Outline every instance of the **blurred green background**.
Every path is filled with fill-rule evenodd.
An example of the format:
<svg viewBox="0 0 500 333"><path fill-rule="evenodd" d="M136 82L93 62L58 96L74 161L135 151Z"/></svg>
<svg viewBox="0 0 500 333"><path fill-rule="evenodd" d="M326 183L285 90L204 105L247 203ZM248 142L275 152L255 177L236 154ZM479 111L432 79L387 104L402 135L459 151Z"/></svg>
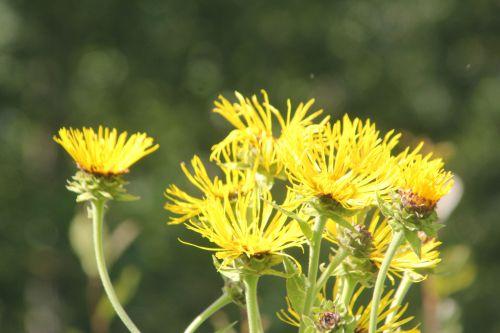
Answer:
<svg viewBox="0 0 500 333"><path fill-rule="evenodd" d="M125 332L102 299L88 247L88 225L83 207L74 203L74 195L65 190L65 182L76 170L67 155L50 139L61 126L95 126L101 124L131 131L146 131L160 142L160 150L139 163L128 176L130 191L143 199L132 203L113 203L107 221L111 229L119 228L114 237L112 276L128 299L127 310L144 332L179 332L206 305L216 298L222 283L212 267L209 253L179 244L178 237L193 239L181 226L164 226L168 218L162 193L168 183L186 184L178 165L196 153L207 159L210 146L225 135L229 125L209 111L219 92L229 97L235 89L245 94L258 93L261 87L269 91L273 105L283 109L287 97L296 103L314 97L317 105L337 118L345 113L374 119L383 130L394 128L435 141L437 150L448 160L448 167L463 179L465 194L441 234L449 253L449 274L422 289L412 290L413 312L427 323L427 332L500 332L500 218L500 2L493 0L442 0L300 1L70 0L30 1L0 0L0 331L40 333L76 332ZM281 280L266 276L261 283L263 309L272 321L271 332L290 331L272 316L284 303ZM239 319L239 309L233 309L216 317L218 323ZM214 332L209 324L199 332Z"/></svg>

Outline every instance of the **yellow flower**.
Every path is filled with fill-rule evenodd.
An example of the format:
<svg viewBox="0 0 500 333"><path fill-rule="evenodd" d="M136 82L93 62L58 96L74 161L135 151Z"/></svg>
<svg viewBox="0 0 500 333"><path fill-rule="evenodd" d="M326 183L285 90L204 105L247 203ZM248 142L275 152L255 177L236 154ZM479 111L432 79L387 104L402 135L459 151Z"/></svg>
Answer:
<svg viewBox="0 0 500 333"><path fill-rule="evenodd" d="M216 247L209 247L194 245L199 248L216 252L216 257L222 260L221 268L230 268L236 259L241 258L261 257L267 255L288 256L282 252L290 247L301 247L306 240L297 222L289 219L279 211L275 211L270 203L272 199L270 192L266 191L260 192L256 189L247 193L238 193L234 199L229 198L227 194L223 198L207 197L207 204L202 206L201 213L197 219L192 219L186 223L187 228L196 232L213 243ZM288 197L285 202L289 201Z"/></svg>
<svg viewBox="0 0 500 333"><path fill-rule="evenodd" d="M185 192L175 185L171 185L166 189L165 194L168 201L165 205L164 208L179 216L171 218L170 224L177 224L182 223L189 219L199 215L202 209L207 203L210 198L217 198L222 199L226 197L230 198L235 198L239 194L243 194L249 192L255 185L253 176L249 171L233 170L222 168L224 174L223 179L216 177L212 180L208 175L206 168L198 156L194 156L191 162L193 172L189 171L184 162L180 165L188 180L201 192L201 196L193 196Z"/></svg>
<svg viewBox="0 0 500 333"><path fill-rule="evenodd" d="M374 125L368 120L364 123L356 117L352 122L346 114L343 120L339 120L332 125L326 123L319 134L314 131L291 134L287 136L283 143L284 157L284 162L289 179L295 191L309 200L315 198L327 199L348 209L360 209L375 203L377 193L383 197L392 190L393 177L395 165L391 156L391 150L398 143L399 135L393 135L393 131L388 132L382 139L379 132Z"/></svg>
<svg viewBox="0 0 500 333"><path fill-rule="evenodd" d="M419 279L426 279L425 273L435 268L440 261L438 247L442 243L432 238L426 240L422 245L420 258L414 253L409 244L405 244L399 248L390 264L388 278L394 281L393 275L400 277L403 273L409 271L413 273L413 276L419 276ZM368 225L366 227L372 238L372 246L368 257L373 264L379 269L384 259L385 255L393 236L393 232L386 218L381 219L381 215L377 210L371 218ZM338 243L339 233L337 224L329 220L326 226L325 238L334 243ZM365 225L364 217L360 215L356 215L348 219L352 225Z"/></svg>
<svg viewBox="0 0 500 333"><path fill-rule="evenodd" d="M389 290L381 300L378 311L377 322L381 324L376 331L381 333L385 331L408 333L419 333L420 331L417 327L409 329L402 329L402 326L411 321L414 317L404 317L408 305L391 308L393 292ZM357 291L353 296L350 302L348 311L354 318L355 323L354 328L354 333L367 333L371 308L371 301L368 306L358 305L358 301L365 288L361 287ZM292 306L287 297L287 310L281 309L277 314L279 319L293 326L300 327L300 316ZM387 323L383 323L388 315L396 312L393 318ZM326 299L324 292L317 295L320 302ZM332 300L339 298L336 294L337 289L335 287Z"/></svg>
<svg viewBox="0 0 500 333"><path fill-rule="evenodd" d="M381 333L385 331L407 333L420 333L420 330L416 327L407 330L400 327L413 320L414 316L403 318L409 304L395 308L391 308L393 291L391 290L382 297L377 312L377 330L375 331ZM369 329L369 323L371 308L371 301L367 307L361 306L357 307L355 314L356 320L356 326L355 333L368 333ZM364 288L360 288L353 297L351 301L350 307L353 308ZM388 315L395 312L396 312L393 318L387 323L384 322Z"/></svg>
<svg viewBox="0 0 500 333"><path fill-rule="evenodd" d="M226 98L219 96L219 100L215 102L214 112L224 117L234 128L226 138L212 147L212 154L210 158L222 164L237 165L242 167L249 168L272 177L277 177L281 176L283 168L280 157L280 151L277 147L279 142L291 129L295 130L311 125L315 119L322 113L322 110L307 114L315 100L309 100L306 104L300 103L292 116L292 108L290 100L288 100L286 118L284 118L278 110L270 104L267 93L262 89L263 102L254 95L249 100L236 91L237 103L230 103Z"/></svg>
<svg viewBox="0 0 500 333"><path fill-rule="evenodd" d="M153 139L148 137L146 133L137 133L132 135L127 139L127 132L118 133L116 129L103 128L101 125L96 133L92 128L83 128L82 130L70 128L60 128L58 135L52 138L63 147L71 156L80 168L89 173L97 175L107 176L124 174L128 172L130 166L145 156L153 152L159 148L159 144L153 145Z"/></svg>
<svg viewBox="0 0 500 333"><path fill-rule="evenodd" d="M444 163L440 158L432 159L432 153L425 156L414 152L420 150L420 146L411 154L406 150L398 156L400 169L397 185L404 206L419 210L429 210L433 209L438 201L451 190L453 183L453 177L452 173L443 169Z"/></svg>

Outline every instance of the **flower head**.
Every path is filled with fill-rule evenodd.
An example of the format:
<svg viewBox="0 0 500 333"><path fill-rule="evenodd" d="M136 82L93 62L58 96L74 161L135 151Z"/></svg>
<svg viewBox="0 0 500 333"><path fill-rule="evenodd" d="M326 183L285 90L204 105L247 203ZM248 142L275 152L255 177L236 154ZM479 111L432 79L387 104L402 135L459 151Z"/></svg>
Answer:
<svg viewBox="0 0 500 333"><path fill-rule="evenodd" d="M116 129L103 128L101 125L97 132L90 128L77 129L69 128L70 129L62 128L59 131L59 136L54 136L54 140L58 143L69 153L76 163L78 167L87 172L96 175L105 176L120 175L128 172L131 165L159 148L158 144L154 145L152 138L148 137L146 133L137 133L128 137L127 132L118 133Z"/></svg>
<svg viewBox="0 0 500 333"><path fill-rule="evenodd" d="M292 247L301 247L306 240L297 222L289 218L273 208L271 195L267 190L260 193L257 188L247 193L238 193L234 199L225 194L223 198L209 197L206 205L201 206L201 212L198 218L189 220L186 225L188 229L195 231L215 245L215 247L195 246L202 249L214 251L217 258L222 260L221 268L232 268L236 259L248 260L254 258L258 259L268 256L287 256L282 251Z"/></svg>
<svg viewBox="0 0 500 333"><path fill-rule="evenodd" d="M330 201L347 209L355 210L371 205L376 201L376 194L383 195L388 194L392 189L392 179L394 171L394 163L392 163L391 150L397 144L399 135L393 135L392 130L381 138L379 132L369 120L363 123L359 118L352 120L346 115L343 119L336 122L332 125L325 124L320 132L313 131L295 135L289 135L283 144L284 154L284 162L288 176L292 184L293 190L308 199L316 198L322 201Z"/></svg>
<svg viewBox="0 0 500 333"><path fill-rule="evenodd" d="M432 153L425 156L417 153L408 153L407 149L398 157L400 169L397 185L403 206L419 213L423 213L434 209L436 204L443 196L449 192L453 185L453 177L452 173L443 169L444 163L440 158L432 159ZM419 146L416 151L421 147Z"/></svg>
<svg viewBox="0 0 500 333"><path fill-rule="evenodd" d="M377 311L377 323L378 323L376 332L380 332L380 333L389 331L393 332L410 333L420 333L420 330L416 327L409 329L402 329L402 326L411 321L415 317L404 317L408 304L395 308L391 308L393 292L392 290L385 294L381 299ZM368 333L369 329L369 322L372 303L365 307L361 305L356 306L357 301L364 288L360 288L353 297L350 304L351 308L355 308L356 328L354 332L357 333ZM395 313L391 320L388 322L384 322L391 313Z"/></svg>
<svg viewBox="0 0 500 333"><path fill-rule="evenodd" d="M178 216L171 218L171 224L177 224L182 223L189 219L199 215L203 208L208 202L210 198L215 198L222 199L226 197L232 199L253 189L255 185L254 178L251 172L234 169L221 168L224 174L222 179L218 177L211 179L202 161L198 156L194 156L191 161L192 173L183 162L181 167L189 182L195 186L202 194L198 196L192 196L175 185L171 185L166 189L165 194L168 201L164 207Z"/></svg>
<svg viewBox="0 0 500 333"><path fill-rule="evenodd" d="M287 102L287 113L285 119L275 107L270 104L267 93L262 89L262 102L255 95L250 98L246 98L238 92L235 93L238 100L235 104L230 102L225 98L219 95L219 100L215 102L214 112L220 114L235 127L229 135L219 143L213 146L211 158L221 164L236 165L241 167L250 168L260 173L273 177L281 176L283 168L277 143L290 131L309 126L322 112L321 110L308 114L314 100L299 104L293 115L291 101Z"/></svg>
<svg viewBox="0 0 500 333"><path fill-rule="evenodd" d="M386 331L408 333L419 333L418 328L404 329L402 327L413 319L413 316L405 317L405 313L407 309L408 305L391 308L393 291L389 291L381 299L377 313L377 322L381 325L378 325L376 332L381 333ZM350 302L346 313L342 314L346 317L352 316L353 322L345 322L344 325L348 325L354 333L367 333L368 329L371 307L371 303L366 307L359 304L359 299L365 288L361 287L354 294ZM342 324L341 315L333 309L330 311L321 311L317 317L316 330L323 332L344 332L346 331ZM300 327L300 314L293 308L289 299L287 299L287 310L282 309L277 314L279 319L293 326ZM318 300L323 306L333 302L328 300L323 291L321 294L318 294ZM334 288L332 300L338 299L337 288ZM388 322L384 322L391 313L393 316Z"/></svg>
<svg viewBox="0 0 500 333"><path fill-rule="evenodd" d="M433 269L441 260L438 248L441 243L432 238L428 238L422 245L420 258L414 252L408 244L404 244L396 253L390 265L388 277L393 281L395 276L400 276L405 272L410 272L419 279L425 279L425 274ZM379 270L393 236L393 229L389 226L387 218L383 218L379 212L375 211L371 218L366 221L359 214L350 218L350 223L355 226L362 226L372 238L368 250L367 258L376 269ZM326 227L325 239L338 244L341 237L339 227L336 223L329 221ZM348 271L349 267L343 269ZM347 259L347 263L351 262Z"/></svg>

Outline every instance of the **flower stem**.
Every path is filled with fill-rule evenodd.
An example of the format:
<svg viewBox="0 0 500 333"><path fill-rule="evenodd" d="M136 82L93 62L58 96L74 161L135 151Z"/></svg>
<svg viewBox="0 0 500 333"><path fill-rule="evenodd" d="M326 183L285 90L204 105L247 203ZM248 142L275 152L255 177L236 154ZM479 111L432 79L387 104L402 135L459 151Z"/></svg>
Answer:
<svg viewBox="0 0 500 333"><path fill-rule="evenodd" d="M333 259L328 265L321 275L316 284L316 294L321 291L321 290L326 284L333 272L342 262L347 256L348 254L349 253L342 248L340 248Z"/></svg>
<svg viewBox="0 0 500 333"><path fill-rule="evenodd" d="M345 277L343 280L342 292L341 299L341 303L347 308L345 309L349 309L349 304L354 291L357 284L356 280L349 277Z"/></svg>
<svg viewBox="0 0 500 333"><path fill-rule="evenodd" d="M125 311L119 301L113 287L106 267L103 246L103 226L104 210L105 200L97 200L92 201L93 229L93 237L95 254L98 271L105 291L111 304L119 317L131 333L141 333L135 325Z"/></svg>
<svg viewBox="0 0 500 333"><path fill-rule="evenodd" d="M263 333L263 329L260 314L258 303L257 294L257 288L259 277L258 275L253 275L249 274L243 276L243 281L245 288L245 294L247 314L249 327L249 333Z"/></svg>
<svg viewBox="0 0 500 333"><path fill-rule="evenodd" d="M231 296L224 292L221 296L208 307L194 319L186 329L183 333L192 333L196 331L209 317L220 309L232 302Z"/></svg>
<svg viewBox="0 0 500 333"><path fill-rule="evenodd" d="M383 261L379 271L377 277L373 293L371 304L371 309L369 327L369 333L376 333L377 324L378 310L381 296L383 292L385 279L392 260L398 248L402 242L404 237L404 232L401 230L394 233L393 237L386 253Z"/></svg>
<svg viewBox="0 0 500 333"><path fill-rule="evenodd" d="M390 307L393 311L389 313L385 321L385 324L390 324L393 319L397 313L397 308L401 305L403 300L407 293L413 283L413 282L410 277L410 276L411 275L406 272L401 280Z"/></svg>
<svg viewBox="0 0 500 333"><path fill-rule="evenodd" d="M306 298L304 303L304 307L302 312L302 316L309 316L310 314L313 303L316 296L316 290L317 292L316 284L319 261L323 231L327 221L327 218L321 215L319 215L316 219L313 229L313 234L311 239L309 242L309 252L308 275L308 286L306 290ZM305 328L305 324L302 319L299 332L304 332Z"/></svg>

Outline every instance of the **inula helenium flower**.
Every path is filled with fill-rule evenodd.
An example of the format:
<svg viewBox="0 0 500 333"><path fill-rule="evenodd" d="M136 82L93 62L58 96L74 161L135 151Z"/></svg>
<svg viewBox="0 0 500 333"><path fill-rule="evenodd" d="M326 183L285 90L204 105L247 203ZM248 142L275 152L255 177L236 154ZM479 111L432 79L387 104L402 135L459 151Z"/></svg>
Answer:
<svg viewBox="0 0 500 333"><path fill-rule="evenodd" d="M171 224L178 224L196 216L201 212L203 206L207 204L209 198L217 198L222 199L227 196L229 198L236 198L238 194L242 194L246 193L255 187L254 177L252 172L248 170L242 170L222 168L224 175L222 179L217 176L212 179L208 176L207 170L201 160L198 156L194 156L191 161L192 173L183 162L181 168L191 184L195 186L202 195L193 196L182 190L177 186L172 184L166 189L165 194L168 201L165 205L164 208L177 215L171 218Z"/></svg>
<svg viewBox="0 0 500 333"><path fill-rule="evenodd" d="M305 240L304 236L297 222L288 218L280 212L274 210L273 206L269 203L272 199L271 194L266 191L259 193L256 189L245 194L238 194L232 199L227 194L222 198L208 198L207 204L201 206L201 213L198 218L190 220L187 224L187 228L195 231L215 245L215 247L210 247L195 245L200 248L216 252L216 257L222 260L222 267L229 267L238 258L246 259L257 258L268 255L282 256L284 250L293 247L301 247Z"/></svg>
<svg viewBox="0 0 500 333"><path fill-rule="evenodd" d="M452 173L443 169L444 163L440 158L432 159L432 154L427 154L425 157L420 154L407 154L406 150L399 158L401 158L400 167L400 176L398 180L398 186L403 205L410 209L423 212L434 209L437 202L446 194L450 191L453 185L453 178Z"/></svg>
<svg viewBox="0 0 500 333"><path fill-rule="evenodd" d="M238 102L232 103L222 96L215 103L214 112L220 114L235 127L224 140L213 146L211 158L222 164L231 164L249 168L272 177L282 176L283 166L279 155L278 142L291 130L297 130L310 125L323 112L321 110L308 114L314 100L299 104L294 113L292 112L291 101L287 102L287 112L285 117L270 103L267 93L262 89L262 102L255 95L250 99L236 92Z"/></svg>
<svg viewBox="0 0 500 333"><path fill-rule="evenodd" d="M54 140L58 143L69 153L76 163L78 167L87 172L92 174L106 176L123 174L129 172L129 167L142 158L158 149L159 145L153 143L153 139L148 137L146 133L137 133L128 137L127 132L118 133L116 129L103 128L101 125L97 132L90 128L77 129L69 128L70 129L62 128L59 131L59 136L54 136Z"/></svg>
<svg viewBox="0 0 500 333"><path fill-rule="evenodd" d="M294 191L309 199L318 198L330 200L348 209L359 209L367 207L375 202L376 194L383 195L392 190L391 181L394 171L394 165L391 161L391 150L397 144L399 135L393 135L392 131L381 137L379 132L369 120L363 123L360 119L351 120L346 116L332 125L326 124L320 133L308 132L288 136L282 147L284 151L284 162L289 179L292 183Z"/></svg>

